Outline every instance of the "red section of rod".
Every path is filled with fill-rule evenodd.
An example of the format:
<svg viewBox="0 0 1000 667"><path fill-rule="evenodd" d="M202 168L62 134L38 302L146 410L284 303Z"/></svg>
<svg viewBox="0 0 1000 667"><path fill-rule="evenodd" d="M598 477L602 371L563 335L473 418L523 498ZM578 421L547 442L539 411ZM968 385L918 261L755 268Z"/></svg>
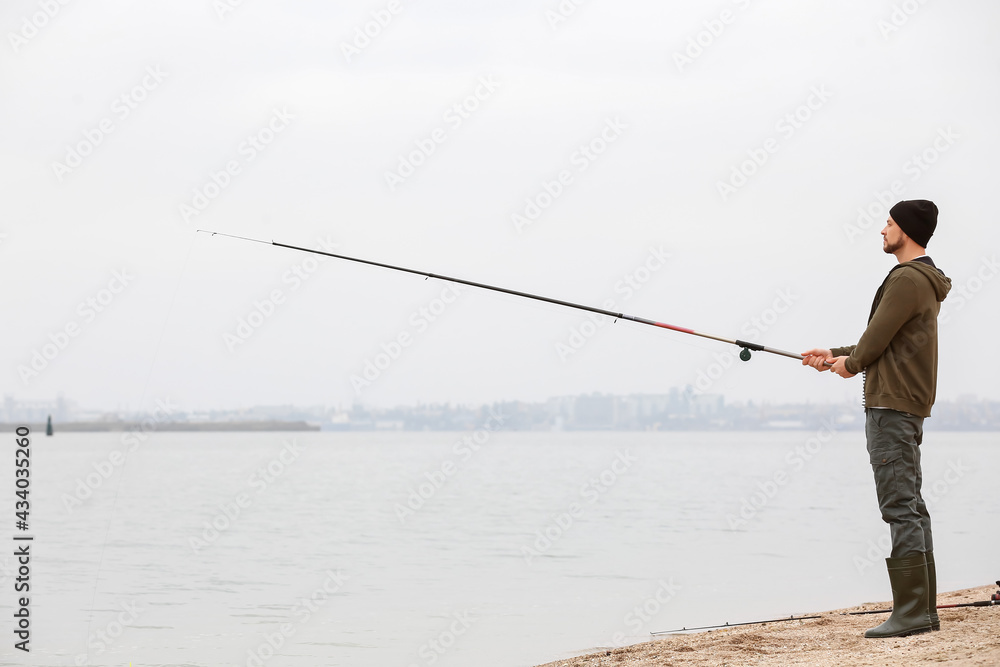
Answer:
<svg viewBox="0 0 1000 667"><path fill-rule="evenodd" d="M698 334L694 330L687 328L680 327L664 323L654 322L653 324L658 327L689 334Z"/></svg>

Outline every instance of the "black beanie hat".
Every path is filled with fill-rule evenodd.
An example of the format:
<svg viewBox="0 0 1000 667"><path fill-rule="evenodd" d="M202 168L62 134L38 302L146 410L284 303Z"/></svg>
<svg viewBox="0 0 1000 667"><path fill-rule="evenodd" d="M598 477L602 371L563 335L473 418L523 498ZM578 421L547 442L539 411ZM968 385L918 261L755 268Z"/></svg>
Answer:
<svg viewBox="0 0 1000 667"><path fill-rule="evenodd" d="M933 202L926 200L905 200L899 202L890 209L889 215L903 231L908 236L918 245L925 248L934 232L936 227L938 215L938 208Z"/></svg>

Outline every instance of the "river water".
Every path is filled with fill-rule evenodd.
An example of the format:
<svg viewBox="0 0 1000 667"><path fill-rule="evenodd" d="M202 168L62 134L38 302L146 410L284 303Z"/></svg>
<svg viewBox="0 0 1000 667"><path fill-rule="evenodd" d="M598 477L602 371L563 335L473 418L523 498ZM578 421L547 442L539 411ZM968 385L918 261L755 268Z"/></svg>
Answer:
<svg viewBox="0 0 1000 667"><path fill-rule="evenodd" d="M817 431L737 432L389 433L153 433L144 442L113 433L35 435L32 448L31 654L15 650L8 620L0 653L0 665L75 665L442 666L519 667L560 659L601 646L643 641L654 631L826 610L890 597L884 566L887 532L879 517L862 432L823 428ZM934 526L941 589L989 584L1000 576L996 568L1000 499L994 491L1000 460L999 433L928 433L923 447L925 486ZM15 603L13 547L1 558L1 612L10 620ZM13 465L7 471L13 516Z"/></svg>

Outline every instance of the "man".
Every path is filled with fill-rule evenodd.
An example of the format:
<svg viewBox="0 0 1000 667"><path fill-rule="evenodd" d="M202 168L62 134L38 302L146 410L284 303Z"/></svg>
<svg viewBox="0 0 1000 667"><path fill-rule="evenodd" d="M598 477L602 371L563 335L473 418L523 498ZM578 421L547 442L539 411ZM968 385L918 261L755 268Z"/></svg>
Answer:
<svg viewBox="0 0 1000 667"><path fill-rule="evenodd" d="M830 349L813 349L803 353L803 364L848 378L863 371L867 446L874 475L878 500L883 520L890 525L892 552L886 562L893 595L893 612L884 623L865 632L865 637L894 637L941 629L936 610L936 580L930 519L921 492L920 448L923 420L930 415L936 392L937 366L937 315L952 283L926 254L925 248L937 225L938 209L933 202L922 200L901 201L893 207L882 233L884 253L895 255L898 263L889 273L875 295L867 326L857 345Z"/></svg>

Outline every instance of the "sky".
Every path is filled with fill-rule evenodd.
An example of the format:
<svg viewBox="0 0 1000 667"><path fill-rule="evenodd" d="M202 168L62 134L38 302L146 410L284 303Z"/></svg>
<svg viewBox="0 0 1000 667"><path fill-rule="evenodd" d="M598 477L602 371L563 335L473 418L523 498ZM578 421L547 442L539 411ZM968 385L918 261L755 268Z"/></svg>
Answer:
<svg viewBox="0 0 1000 667"><path fill-rule="evenodd" d="M873 294L896 259L882 252L880 232L890 206L901 199L932 199L942 213L928 252L955 283L941 314L939 400L973 395L998 401L1000 390L981 359L994 346L1000 288L995 215L1000 5L986 0L935 2L756 0L668 3L649 0L284 2L209 0L154 3L10 1L0 9L1 175L5 213L0 220L0 393L21 400L47 400L61 394L91 408L143 410L166 398L189 410L274 404L387 406L425 402L479 403L589 393L663 393L676 386L758 402L857 400L862 383L802 368L796 361L760 353L744 364L733 346L536 302L199 231L205 230L314 248L579 302L795 352L854 343L863 331Z"/></svg>

